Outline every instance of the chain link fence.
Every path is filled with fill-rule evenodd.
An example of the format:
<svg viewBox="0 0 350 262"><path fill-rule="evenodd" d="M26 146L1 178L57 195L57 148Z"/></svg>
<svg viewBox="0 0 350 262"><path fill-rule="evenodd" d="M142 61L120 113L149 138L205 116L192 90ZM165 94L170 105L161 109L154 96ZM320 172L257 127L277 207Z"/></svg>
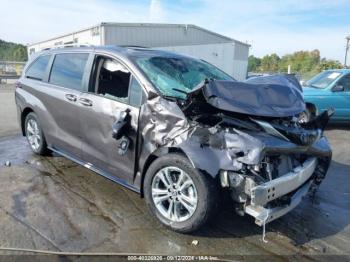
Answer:
<svg viewBox="0 0 350 262"><path fill-rule="evenodd" d="M0 84L9 84L13 83L19 78L22 73L23 69L25 65L25 62L7 61L1 61L0 59Z"/></svg>
<svg viewBox="0 0 350 262"><path fill-rule="evenodd" d="M314 76L320 72L311 71L309 72L291 72L291 74L295 75L296 78L300 81L306 81L310 79ZM260 76L264 76L278 74L287 74L287 72L248 72L248 74L247 78L255 77Z"/></svg>

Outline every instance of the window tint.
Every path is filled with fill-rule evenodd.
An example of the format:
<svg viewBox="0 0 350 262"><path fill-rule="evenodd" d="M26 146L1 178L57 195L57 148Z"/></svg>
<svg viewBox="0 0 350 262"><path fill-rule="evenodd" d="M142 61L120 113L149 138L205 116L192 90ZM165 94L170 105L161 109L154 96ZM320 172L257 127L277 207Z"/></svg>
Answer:
<svg viewBox="0 0 350 262"><path fill-rule="evenodd" d="M37 80L43 80L50 57L50 55L45 55L47 56L42 56L37 59L31 64L26 72L26 77L29 78Z"/></svg>
<svg viewBox="0 0 350 262"><path fill-rule="evenodd" d="M141 105L142 93L142 88L138 81L133 77L132 78L130 85L129 100L129 104L132 106L138 107Z"/></svg>
<svg viewBox="0 0 350 262"><path fill-rule="evenodd" d="M88 58L89 54L56 54L51 71L50 78L49 82L53 84L77 90L82 90L82 82L84 71Z"/></svg>
<svg viewBox="0 0 350 262"><path fill-rule="evenodd" d="M346 92L350 92L350 75L348 75L344 77L338 81L337 85L340 85L344 87L344 91Z"/></svg>
<svg viewBox="0 0 350 262"><path fill-rule="evenodd" d="M131 75L128 69L118 62L114 60L107 58L99 58L97 61L97 69L96 88L97 92L96 93L104 96L110 98L115 99L127 103L128 99L129 88L130 78Z"/></svg>

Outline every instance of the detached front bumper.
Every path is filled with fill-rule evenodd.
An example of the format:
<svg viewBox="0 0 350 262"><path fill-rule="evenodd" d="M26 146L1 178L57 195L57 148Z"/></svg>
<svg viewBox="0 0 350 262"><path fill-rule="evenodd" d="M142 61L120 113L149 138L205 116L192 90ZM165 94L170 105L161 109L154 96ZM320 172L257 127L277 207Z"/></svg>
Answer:
<svg viewBox="0 0 350 262"><path fill-rule="evenodd" d="M271 201L289 193L295 190L305 183L312 175L314 173L317 163L317 158L309 158L300 166L296 167L293 171L286 174L280 177L265 183L252 188L251 191L251 204L254 206L260 205L264 205Z"/></svg>
<svg viewBox="0 0 350 262"><path fill-rule="evenodd" d="M255 218L255 223L260 226L262 226L265 222L265 224L270 222L284 215L289 212L297 206L301 201L305 195L307 195L312 183L312 181L309 181L298 190L297 190L291 198L290 204L284 206L280 206L272 208L263 208L265 207L259 205L255 206L253 205L249 205L245 207L245 213L249 214Z"/></svg>
<svg viewBox="0 0 350 262"><path fill-rule="evenodd" d="M240 208L236 209L241 216L245 213L254 217L257 225L262 225L272 221L284 215L296 207L311 188L314 189L323 180L328 168L328 162L321 158L311 156L301 164L293 169L293 170L267 182L258 185L250 176L246 177L234 172L222 172L220 179L222 187L231 187L233 199L240 204Z"/></svg>
<svg viewBox="0 0 350 262"><path fill-rule="evenodd" d="M314 173L317 165L317 158L311 157L301 165L297 167L291 172L268 182L256 186L251 188L250 195L251 199L250 204L245 206L245 213L246 213L252 216L256 219L256 224L261 225L272 221L282 216L292 210L300 203L302 199L308 192L312 183L313 182L309 180ZM264 207L270 202L294 191L296 192L290 197L290 203L284 205L271 208Z"/></svg>

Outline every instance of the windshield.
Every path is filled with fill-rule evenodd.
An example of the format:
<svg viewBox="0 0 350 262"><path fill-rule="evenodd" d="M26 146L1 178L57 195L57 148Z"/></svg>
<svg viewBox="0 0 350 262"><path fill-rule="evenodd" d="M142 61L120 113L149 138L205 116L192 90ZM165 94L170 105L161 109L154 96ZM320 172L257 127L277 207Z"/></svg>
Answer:
<svg viewBox="0 0 350 262"><path fill-rule="evenodd" d="M313 77L313 78L306 82L306 86L308 86L321 89L325 88L328 86L340 77L342 74L341 72L333 71L325 71L321 73Z"/></svg>
<svg viewBox="0 0 350 262"><path fill-rule="evenodd" d="M154 57L143 57L135 59L137 64L153 84L163 95L181 98L186 98L186 94L192 90L206 79L225 80L235 81L233 78L212 65L203 61L192 58L184 57L165 57L156 56Z"/></svg>

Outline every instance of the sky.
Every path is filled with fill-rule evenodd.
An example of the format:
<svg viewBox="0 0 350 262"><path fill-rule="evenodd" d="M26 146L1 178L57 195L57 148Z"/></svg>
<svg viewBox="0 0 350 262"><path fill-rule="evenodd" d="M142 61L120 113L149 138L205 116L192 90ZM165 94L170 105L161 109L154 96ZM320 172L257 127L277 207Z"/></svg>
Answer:
<svg viewBox="0 0 350 262"><path fill-rule="evenodd" d="M233 0L104 0L83 0L79 1L69 0L22 0L0 0L0 39L25 44L43 40L84 28L103 22L144 22L194 24L238 40L251 44L250 54L260 57L267 54L276 53L281 56L295 51L319 49L322 57L339 60L343 63L345 50L345 37L350 35L350 0L279 0L247 0L243 1Z"/></svg>

